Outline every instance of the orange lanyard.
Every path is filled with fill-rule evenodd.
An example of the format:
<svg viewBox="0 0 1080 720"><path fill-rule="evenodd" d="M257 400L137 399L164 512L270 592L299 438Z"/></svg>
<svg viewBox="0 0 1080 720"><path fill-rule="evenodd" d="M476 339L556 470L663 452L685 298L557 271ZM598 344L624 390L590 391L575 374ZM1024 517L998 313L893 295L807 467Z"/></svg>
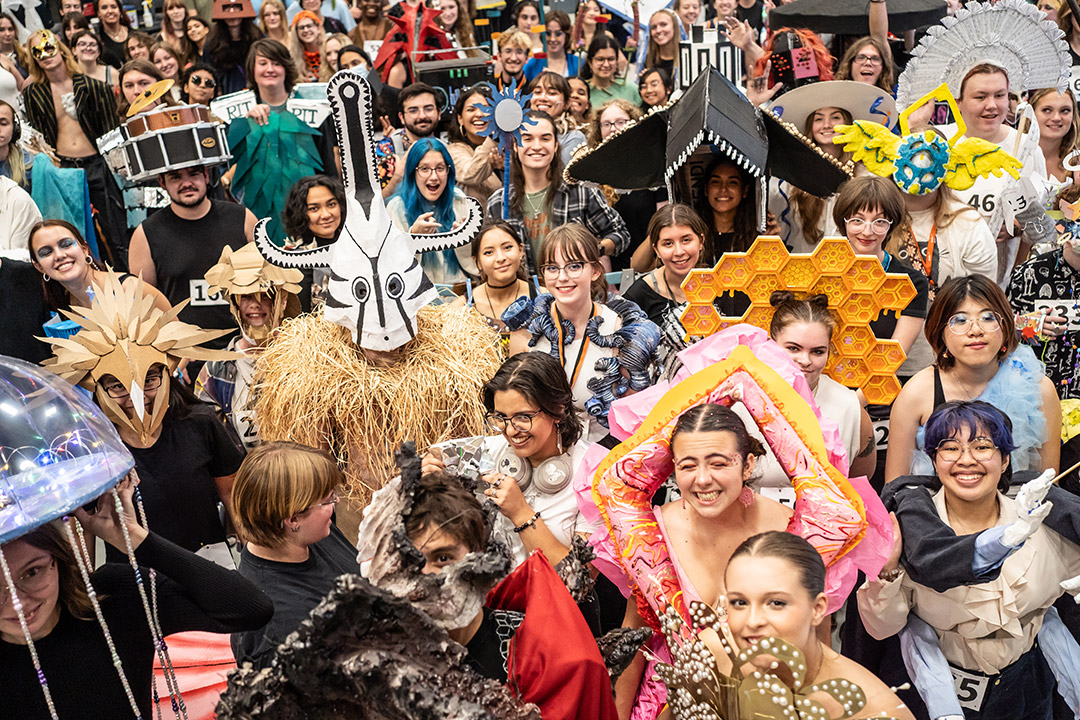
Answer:
<svg viewBox="0 0 1080 720"><path fill-rule="evenodd" d="M588 335L583 332L584 337L570 378L570 386L573 389L585 359L586 351L589 344L589 340ZM562 318L557 308L553 303L552 306L555 323L558 330L558 349L560 362L565 370L566 366L566 359L563 353L564 344L563 339ZM592 311L589 320L597 315L595 302L592 307Z"/></svg>
<svg viewBox="0 0 1080 720"><path fill-rule="evenodd" d="M919 254L919 259L921 260L925 275L930 283L933 284L932 273L933 255L936 239L936 222L932 227L927 244L925 255L923 254L912 230L912 236L915 241L915 249Z"/></svg>

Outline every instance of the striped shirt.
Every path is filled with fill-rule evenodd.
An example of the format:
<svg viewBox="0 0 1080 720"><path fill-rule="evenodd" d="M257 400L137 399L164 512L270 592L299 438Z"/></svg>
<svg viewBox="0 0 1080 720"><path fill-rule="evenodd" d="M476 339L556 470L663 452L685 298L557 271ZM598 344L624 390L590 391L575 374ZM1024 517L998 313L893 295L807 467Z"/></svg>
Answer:
<svg viewBox="0 0 1080 720"><path fill-rule="evenodd" d="M119 125L114 96L109 85L83 74L75 74L72 80L78 122L86 137L93 143L102 135ZM40 131L49 145L55 148L58 140L58 123L50 83L46 82L27 84L22 93L29 124Z"/></svg>

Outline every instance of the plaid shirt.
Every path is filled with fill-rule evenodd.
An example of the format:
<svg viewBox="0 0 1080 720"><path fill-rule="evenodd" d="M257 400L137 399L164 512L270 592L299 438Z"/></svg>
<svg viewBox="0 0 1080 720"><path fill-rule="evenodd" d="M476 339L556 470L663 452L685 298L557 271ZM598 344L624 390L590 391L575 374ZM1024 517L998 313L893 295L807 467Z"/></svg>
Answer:
<svg viewBox="0 0 1080 720"><path fill-rule="evenodd" d="M631 240L628 230L621 216L608 204L600 191L591 187L561 183L553 198L551 224L552 228L568 223L581 223L600 240L608 237L615 245L614 256L627 249ZM523 217L511 209L511 215L504 219L512 226L524 242L529 270L536 271L536 259L532 258L531 246ZM487 204L487 213L493 217L502 217L503 189L499 188L490 197Z"/></svg>

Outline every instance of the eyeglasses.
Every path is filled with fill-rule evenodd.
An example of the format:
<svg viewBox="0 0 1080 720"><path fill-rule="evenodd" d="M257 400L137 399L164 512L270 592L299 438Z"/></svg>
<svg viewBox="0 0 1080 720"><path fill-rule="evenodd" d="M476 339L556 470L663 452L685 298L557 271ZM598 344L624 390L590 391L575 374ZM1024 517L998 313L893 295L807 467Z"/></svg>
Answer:
<svg viewBox="0 0 1080 720"><path fill-rule="evenodd" d="M950 331L958 335L967 334L974 324L977 324L983 332L994 332L1000 329L1000 318L997 313L988 310L980 313L976 316L970 316L965 313L958 313L949 318L947 325Z"/></svg>
<svg viewBox="0 0 1080 720"><path fill-rule="evenodd" d="M607 130L611 131L623 129L629 122L629 117L612 121L604 121L600 123L601 130Z"/></svg>
<svg viewBox="0 0 1080 720"><path fill-rule="evenodd" d="M855 232L860 232L868 227L874 234L883 235L887 233L892 225L892 221L884 218L879 218L871 221L860 218L848 218L844 220L849 229Z"/></svg>
<svg viewBox="0 0 1080 720"><path fill-rule="evenodd" d="M579 262L571 262L561 266L550 264L544 265L540 267L540 271L545 278L555 279L559 276L560 272L565 272L568 278L573 279L580 277L586 266L591 263Z"/></svg>
<svg viewBox="0 0 1080 720"><path fill-rule="evenodd" d="M854 62L862 64L877 65L882 64L882 58L879 56L874 56L863 54L859 54L854 58Z"/></svg>
<svg viewBox="0 0 1080 720"><path fill-rule="evenodd" d="M316 25L312 23L306 23L308 24L297 25L297 30L300 32L313 31L317 29Z"/></svg>
<svg viewBox="0 0 1080 720"><path fill-rule="evenodd" d="M597 65L614 64L618 61L616 57L601 57L597 56L592 59Z"/></svg>
<svg viewBox="0 0 1080 720"><path fill-rule="evenodd" d="M120 381L115 383L103 384L102 386L108 396L114 399L120 399L129 396L129 391ZM147 374L143 388L145 391L156 390L161 386L162 380L162 373Z"/></svg>
<svg viewBox="0 0 1080 720"><path fill-rule="evenodd" d="M340 499L336 490L333 490L328 497L328 499L321 502L315 503L307 508L309 510L318 507L323 507L337 504Z"/></svg>
<svg viewBox="0 0 1080 720"><path fill-rule="evenodd" d="M953 439L945 439L940 442L935 451L935 457L945 462L953 463L959 461L965 450L969 451L973 459L978 462L985 462L993 459L998 448L990 438L982 437L977 437L969 443L962 443Z"/></svg>
<svg viewBox="0 0 1080 720"><path fill-rule="evenodd" d="M216 81L212 78L203 78L202 76L194 75L189 78L189 82L198 87L203 87L207 89L212 89L216 87Z"/></svg>
<svg viewBox="0 0 1080 720"><path fill-rule="evenodd" d="M427 177L433 174L440 176L446 175L448 171L448 166L444 164L440 165L428 167L429 166L417 166L416 173L422 177Z"/></svg>
<svg viewBox="0 0 1080 720"><path fill-rule="evenodd" d="M83 51L90 50L94 50L98 49L97 44L93 42L85 42L87 43L80 42L75 45L75 49Z"/></svg>
<svg viewBox="0 0 1080 720"><path fill-rule="evenodd" d="M56 566L55 558L50 558L48 562L44 562L30 567L18 578L14 580L14 587L24 595L35 595L45 590L54 577L53 571ZM10 595L8 587L0 587L0 608L8 602Z"/></svg>
<svg viewBox="0 0 1080 720"><path fill-rule="evenodd" d="M487 424L492 430L502 433L506 431L508 422L515 429L521 432L527 432L531 430L534 416L535 417L544 411L537 411L529 413L518 413L509 417L501 413L495 412L490 412L485 415L485 420Z"/></svg>

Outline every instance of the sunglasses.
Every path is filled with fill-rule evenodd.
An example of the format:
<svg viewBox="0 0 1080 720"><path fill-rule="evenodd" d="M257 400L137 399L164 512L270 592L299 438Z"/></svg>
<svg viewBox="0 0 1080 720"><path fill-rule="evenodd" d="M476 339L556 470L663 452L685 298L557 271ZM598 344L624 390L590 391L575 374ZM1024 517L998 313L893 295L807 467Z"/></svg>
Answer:
<svg viewBox="0 0 1080 720"><path fill-rule="evenodd" d="M202 87L208 89L212 89L216 87L216 81L212 78L204 78L200 76L194 76L194 75L189 78L190 83L198 87Z"/></svg>

